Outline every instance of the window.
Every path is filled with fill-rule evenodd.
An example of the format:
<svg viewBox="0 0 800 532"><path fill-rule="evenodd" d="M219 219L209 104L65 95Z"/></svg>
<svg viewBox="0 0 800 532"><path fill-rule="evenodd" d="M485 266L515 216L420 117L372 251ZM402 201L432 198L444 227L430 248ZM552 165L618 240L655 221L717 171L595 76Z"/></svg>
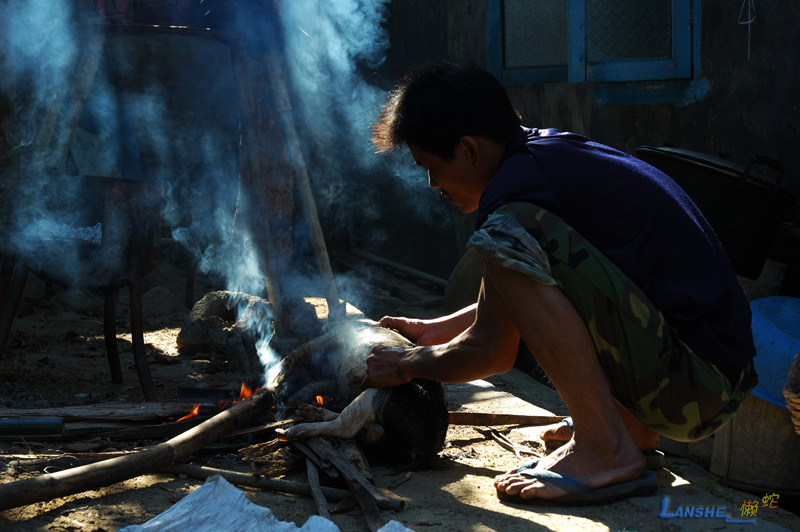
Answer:
<svg viewBox="0 0 800 532"><path fill-rule="evenodd" d="M699 2L695 1L695 13L692 0L487 0L487 13L489 68L505 84L556 81L582 82L587 81L629 81L690 79L697 66L696 54L699 41Z"/></svg>

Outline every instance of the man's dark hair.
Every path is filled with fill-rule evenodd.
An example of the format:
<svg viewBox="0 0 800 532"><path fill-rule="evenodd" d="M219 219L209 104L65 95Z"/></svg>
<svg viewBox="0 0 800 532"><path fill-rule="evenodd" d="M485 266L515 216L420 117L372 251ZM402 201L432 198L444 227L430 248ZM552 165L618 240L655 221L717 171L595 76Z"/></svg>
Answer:
<svg viewBox="0 0 800 532"><path fill-rule="evenodd" d="M403 76L396 87L389 95L377 122L372 127L372 141L378 152L386 152L403 143L414 143L424 150L449 160L453 158L455 148L462 136L482 136L498 143L505 143L520 127L521 119L511 103L502 85L487 71L471 63L455 63L444 61L428 64Z"/></svg>

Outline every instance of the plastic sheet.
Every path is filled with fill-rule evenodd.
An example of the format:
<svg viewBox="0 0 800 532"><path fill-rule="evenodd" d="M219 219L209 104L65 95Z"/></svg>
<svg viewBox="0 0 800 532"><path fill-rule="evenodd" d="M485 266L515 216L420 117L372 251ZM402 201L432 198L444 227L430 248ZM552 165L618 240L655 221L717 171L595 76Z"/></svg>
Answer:
<svg viewBox="0 0 800 532"><path fill-rule="evenodd" d="M209 478L206 483L170 508L144 524L122 528L117 532L240 532L244 530L256 530L263 532L341 532L339 528L331 521L319 516L311 516L300 528L291 522L282 522L275 517L269 508L259 506L249 501L241 490L233 486L221 477L216 475ZM381 528L378 532L414 532L395 521L391 521Z"/></svg>

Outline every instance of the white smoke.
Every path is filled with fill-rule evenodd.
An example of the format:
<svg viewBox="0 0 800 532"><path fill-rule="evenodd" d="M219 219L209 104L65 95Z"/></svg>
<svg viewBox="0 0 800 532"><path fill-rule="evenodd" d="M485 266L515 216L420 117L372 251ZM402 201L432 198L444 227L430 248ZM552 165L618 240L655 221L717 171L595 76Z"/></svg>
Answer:
<svg viewBox="0 0 800 532"><path fill-rule="evenodd" d="M98 72L84 118L91 117L96 138L108 144L99 155L117 163L118 177L150 180L162 187L165 195L162 215L173 237L191 253L200 269L223 277L228 291L265 295L264 259L247 224L238 219L250 201L239 186L239 140L237 90L227 44L209 37L196 38L191 47L173 36L109 37L104 66ZM372 79L384 62L389 41L385 25L389 0L286 0L278 3L277 11L259 8L261 3L242 0L234 17L236 27L224 28L245 37L248 47L282 51L295 121L312 180L318 209L336 222L369 225L381 216L374 181L384 177L420 191L427 187L421 173L410 164L410 158L377 157L370 142L370 124L376 119L387 94ZM68 87L85 38L70 0L0 1L0 63L7 74L0 77L0 89L5 99L15 101L14 121L3 121L3 135L13 150L32 152L43 139L42 121L49 108ZM96 220L85 220L86 195L69 188L75 183L70 173L34 172L26 165L37 157L30 155L19 171L22 193L15 201L13 217L20 230L12 236L14 250L23 256L42 252L39 225L61 224L94 227ZM53 260L70 266L77 282L87 272L74 251L67 250ZM307 270L286 284L294 287L317 282ZM259 331L259 347L268 350L271 327ZM429 204L420 206L419 216L432 216ZM192 111L185 102L201 101Z"/></svg>

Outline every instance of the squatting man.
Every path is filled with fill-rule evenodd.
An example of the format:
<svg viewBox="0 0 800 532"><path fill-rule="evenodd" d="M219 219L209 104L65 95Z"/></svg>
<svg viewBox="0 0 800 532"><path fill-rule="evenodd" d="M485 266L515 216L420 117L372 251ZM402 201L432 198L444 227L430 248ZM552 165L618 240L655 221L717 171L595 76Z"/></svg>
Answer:
<svg viewBox="0 0 800 532"><path fill-rule="evenodd" d="M372 132L372 141L380 153L405 145L416 163L426 171L430 186L466 213L477 212L477 224L468 245L484 259L485 269L476 303L443 318L423 320L400 317L382 317L379 325L397 330L418 345L410 348L373 347L363 387L390 387L421 377L449 383L465 382L509 371L514 364L520 342L524 341L564 400L572 423L553 427L542 436L569 440L546 457L522 464L493 481L500 498L527 502L592 503L655 492L657 476L647 467L662 435L681 442L702 439L725 425L755 382L750 311L733 269L714 232L695 205L670 178L640 160L575 133L524 127L501 84L489 73L474 65L438 62L406 74L390 94Z"/></svg>

